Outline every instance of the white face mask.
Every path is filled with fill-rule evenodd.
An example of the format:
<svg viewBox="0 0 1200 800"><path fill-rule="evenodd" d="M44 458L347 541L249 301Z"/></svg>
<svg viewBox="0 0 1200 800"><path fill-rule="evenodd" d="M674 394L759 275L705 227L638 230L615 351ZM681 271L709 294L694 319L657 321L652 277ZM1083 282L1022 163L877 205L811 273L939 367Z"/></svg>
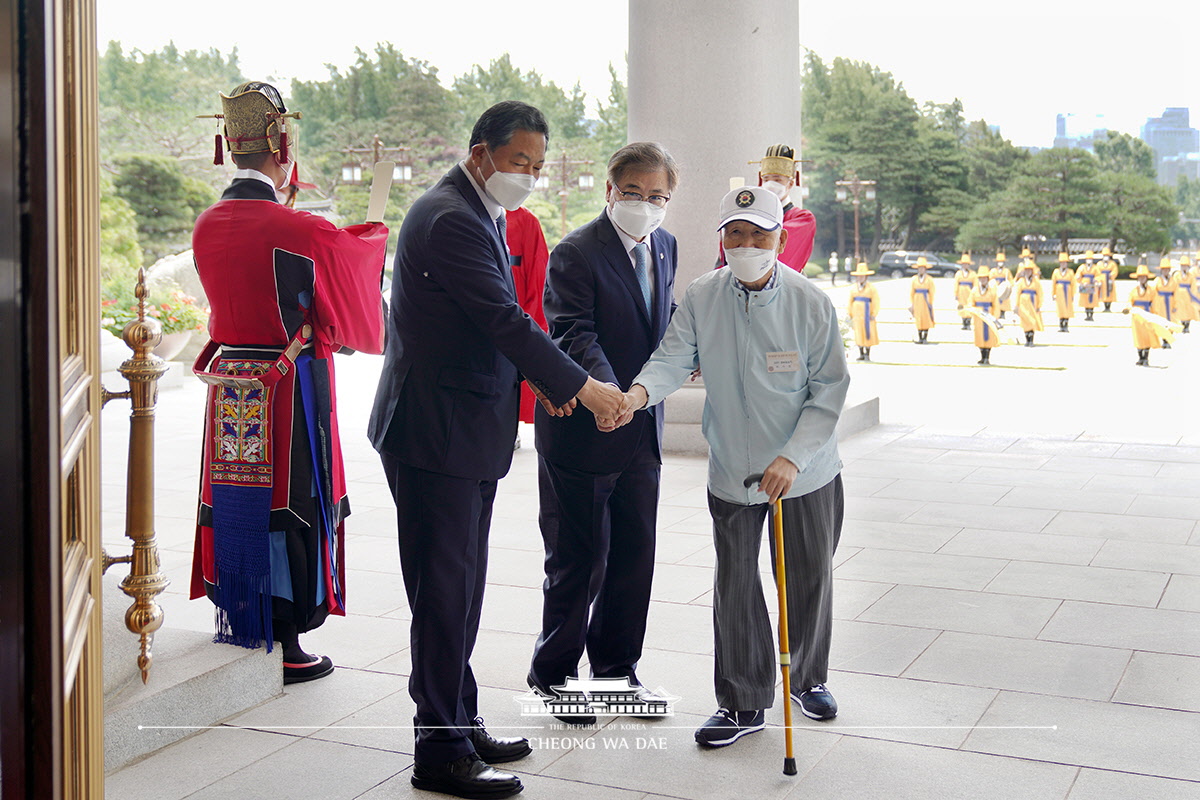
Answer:
<svg viewBox="0 0 1200 800"><path fill-rule="evenodd" d="M754 283L766 275L776 262L776 252L770 249L746 247L725 249L726 262L736 278L743 283Z"/></svg>
<svg viewBox="0 0 1200 800"><path fill-rule="evenodd" d="M641 240L658 228L665 217L666 209L657 207L648 202L620 200L610 205L610 212L614 223L624 232L635 240Z"/></svg>
<svg viewBox="0 0 1200 800"><path fill-rule="evenodd" d="M767 189L777 196L785 206L790 202L789 194L789 190L787 186L776 181L767 181L762 184L763 188Z"/></svg>
<svg viewBox="0 0 1200 800"><path fill-rule="evenodd" d="M536 182L535 176L524 173L509 173L499 171L489 152L488 157L496 171L485 180L483 188L488 195L500 205L508 211L514 211L521 207L532 191Z"/></svg>
<svg viewBox="0 0 1200 800"><path fill-rule="evenodd" d="M295 160L290 160L281 166L284 171L284 177L279 185L275 187L276 191L276 196L280 203L286 204L291 195L288 189L295 166Z"/></svg>

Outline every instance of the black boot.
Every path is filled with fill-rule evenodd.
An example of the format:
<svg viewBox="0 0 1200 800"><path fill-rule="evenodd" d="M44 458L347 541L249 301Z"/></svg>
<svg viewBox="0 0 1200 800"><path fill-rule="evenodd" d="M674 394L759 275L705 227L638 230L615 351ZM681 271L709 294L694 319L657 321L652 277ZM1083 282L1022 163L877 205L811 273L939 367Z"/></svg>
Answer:
<svg viewBox="0 0 1200 800"><path fill-rule="evenodd" d="M1109 302L1105 302L1104 305L1104 312L1110 312L1111 310L1111 303Z"/></svg>
<svg viewBox="0 0 1200 800"><path fill-rule="evenodd" d="M1093 310L1094 309L1090 308L1085 309L1086 315L1086 321L1093 321Z"/></svg>
<svg viewBox="0 0 1200 800"><path fill-rule="evenodd" d="M927 343L928 330L920 330L919 333L919 343L923 344Z"/></svg>
<svg viewBox="0 0 1200 800"><path fill-rule="evenodd" d="M1163 340L1162 345L1162 349L1171 349L1171 344L1167 340Z"/></svg>
<svg viewBox="0 0 1200 800"><path fill-rule="evenodd" d="M1026 338L1025 346L1030 347L1034 346L1034 331L1025 331L1025 340Z"/></svg>
<svg viewBox="0 0 1200 800"><path fill-rule="evenodd" d="M864 360L869 362L870 360L870 348L868 347L864 349Z"/></svg>
<svg viewBox="0 0 1200 800"><path fill-rule="evenodd" d="M1063 324L1062 328L1063 332L1069 332L1069 320L1063 320Z"/></svg>
<svg viewBox="0 0 1200 800"><path fill-rule="evenodd" d="M1182 324L1182 333L1186 334L1190 332L1189 329L1190 321L1184 321Z"/></svg>
<svg viewBox="0 0 1200 800"><path fill-rule="evenodd" d="M860 354L857 360L860 361L866 360L866 349L862 347L859 347Z"/></svg>
<svg viewBox="0 0 1200 800"><path fill-rule="evenodd" d="M1139 358L1135 365L1144 366L1148 366L1148 349L1139 349L1138 354Z"/></svg>
<svg viewBox="0 0 1200 800"><path fill-rule="evenodd" d="M988 363L988 348L980 348L981 357L977 364L980 365L984 365Z"/></svg>
<svg viewBox="0 0 1200 800"><path fill-rule="evenodd" d="M969 317L963 319L962 330L970 330L970 321Z"/></svg>
<svg viewBox="0 0 1200 800"><path fill-rule="evenodd" d="M999 318L1000 320L1004 320L1005 318L1006 312L1002 309L999 314Z"/></svg>

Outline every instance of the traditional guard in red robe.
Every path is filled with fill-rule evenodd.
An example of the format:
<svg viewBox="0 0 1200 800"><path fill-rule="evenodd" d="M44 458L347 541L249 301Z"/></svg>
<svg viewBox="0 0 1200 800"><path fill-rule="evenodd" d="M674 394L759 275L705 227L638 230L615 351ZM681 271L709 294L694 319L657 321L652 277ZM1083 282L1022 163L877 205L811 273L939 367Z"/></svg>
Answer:
<svg viewBox="0 0 1200 800"><path fill-rule="evenodd" d="M526 208L522 207L514 211L506 211L506 238L509 250L509 258L519 305L544 331L548 330L543 304L543 299L549 255L544 233L538 218ZM535 396L526 382L521 384L519 420L532 425L534 419ZM520 447L519 433L516 440L516 448Z"/></svg>
<svg viewBox="0 0 1200 800"><path fill-rule="evenodd" d="M341 349L381 354L384 342L381 282L388 229L379 222L338 228L323 218L284 206L279 199L295 173L287 142L287 122L300 114L288 112L275 87L249 81L222 98L225 141L238 169L221 199L198 218L192 237L196 267L210 304L209 342L195 363L196 374L209 384L191 597L208 596L218 608L216 641L250 647L282 643L285 683L310 680L333 672L329 657L308 655L299 647L298 634L319 626L329 614L345 615L343 523L349 513L337 423L333 354ZM223 163L223 150L218 136L216 163Z"/></svg>

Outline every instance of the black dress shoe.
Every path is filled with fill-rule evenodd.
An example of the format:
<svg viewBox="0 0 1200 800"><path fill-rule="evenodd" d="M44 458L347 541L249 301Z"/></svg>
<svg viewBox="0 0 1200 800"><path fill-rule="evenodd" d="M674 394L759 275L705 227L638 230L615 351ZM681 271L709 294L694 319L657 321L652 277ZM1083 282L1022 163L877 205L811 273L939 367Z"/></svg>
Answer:
<svg viewBox="0 0 1200 800"><path fill-rule="evenodd" d="M572 725L593 725L596 721L596 716L592 714L554 714L554 718L564 723ZM527 676L527 684L548 704L559 696L547 687L539 685L530 672Z"/></svg>
<svg viewBox="0 0 1200 800"><path fill-rule="evenodd" d="M283 684L288 685L310 681L325 677L333 673L335 667L329 656L312 656L313 660L307 663L283 663Z"/></svg>
<svg viewBox="0 0 1200 800"><path fill-rule="evenodd" d="M488 733L480 716L474 719L475 726L469 736L477 755L484 761L489 764L512 762L523 758L531 753L532 749L527 739L519 737L496 738Z"/></svg>
<svg viewBox="0 0 1200 800"><path fill-rule="evenodd" d="M465 798L506 798L522 792L523 786L519 778L509 773L498 771L481 760L477 754L471 753L447 764L433 765L415 764L411 778L411 784L418 789L443 793Z"/></svg>

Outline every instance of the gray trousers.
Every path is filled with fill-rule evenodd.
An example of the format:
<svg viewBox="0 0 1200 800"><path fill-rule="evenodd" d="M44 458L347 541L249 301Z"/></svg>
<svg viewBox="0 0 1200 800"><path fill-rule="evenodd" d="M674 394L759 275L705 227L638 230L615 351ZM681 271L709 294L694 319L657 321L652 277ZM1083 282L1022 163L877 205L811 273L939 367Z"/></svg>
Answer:
<svg viewBox="0 0 1200 800"><path fill-rule="evenodd" d="M779 676L777 635L769 619L758 563L764 526L770 506L765 504L745 506L726 502L708 493L708 503L713 520L716 561L713 610L715 637L715 693L719 706L732 710L756 710L773 706L775 681ZM797 692L826 681L832 624L832 559L840 537L845 506L841 475L808 495L782 500L792 687ZM774 563L774 528L767 529Z"/></svg>

